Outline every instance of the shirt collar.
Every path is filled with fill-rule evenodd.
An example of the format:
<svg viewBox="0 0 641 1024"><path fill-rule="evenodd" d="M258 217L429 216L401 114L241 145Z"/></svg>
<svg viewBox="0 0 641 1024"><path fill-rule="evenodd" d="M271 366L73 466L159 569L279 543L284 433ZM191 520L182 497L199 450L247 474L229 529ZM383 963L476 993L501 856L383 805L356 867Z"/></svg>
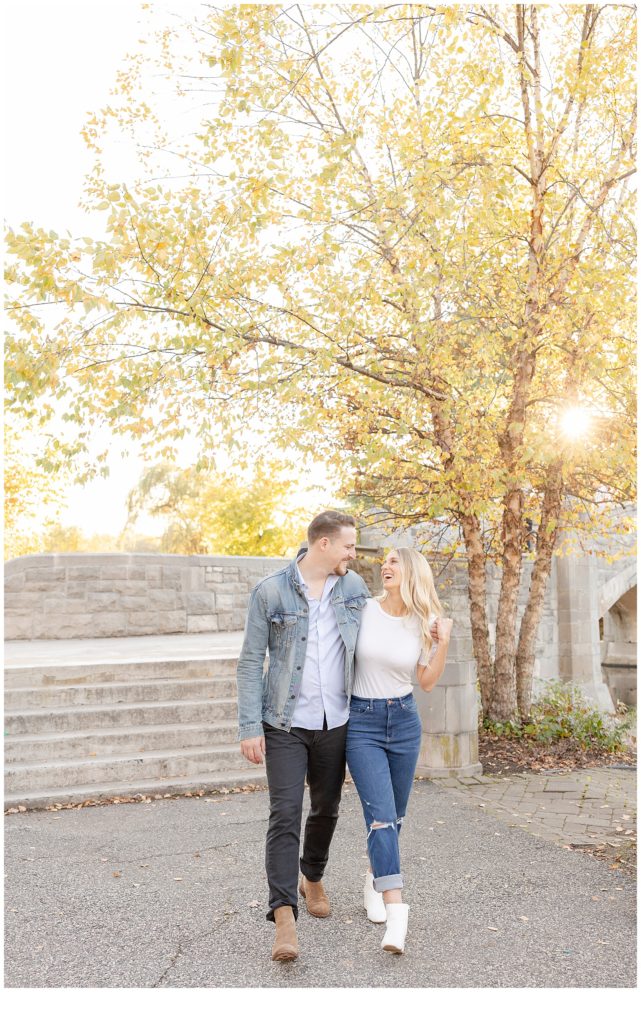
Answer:
<svg viewBox="0 0 641 1024"><path fill-rule="evenodd" d="M309 589L308 585L303 577L298 563L303 559L305 552L300 557L296 559L296 569L299 581L305 590ZM330 573L327 578L326 587L328 581L330 585L327 594L329 594L332 590L339 578L338 574ZM325 595L325 588L323 592Z"/></svg>

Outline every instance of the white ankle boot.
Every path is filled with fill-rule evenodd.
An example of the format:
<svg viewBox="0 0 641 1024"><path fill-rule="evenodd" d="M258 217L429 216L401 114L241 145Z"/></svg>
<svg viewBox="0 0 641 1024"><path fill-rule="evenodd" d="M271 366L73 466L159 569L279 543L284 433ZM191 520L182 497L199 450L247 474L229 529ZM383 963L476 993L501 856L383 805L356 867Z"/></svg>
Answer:
<svg viewBox="0 0 641 1024"><path fill-rule="evenodd" d="M405 904L389 903L386 905L387 919L387 926L386 931L381 943L382 949L395 953L403 953L408 924L409 905Z"/></svg>
<svg viewBox="0 0 641 1024"><path fill-rule="evenodd" d="M364 906L366 910L368 920L375 923L382 923L386 921L386 910L383 895L374 889L372 873L368 870L365 877L364 894Z"/></svg>

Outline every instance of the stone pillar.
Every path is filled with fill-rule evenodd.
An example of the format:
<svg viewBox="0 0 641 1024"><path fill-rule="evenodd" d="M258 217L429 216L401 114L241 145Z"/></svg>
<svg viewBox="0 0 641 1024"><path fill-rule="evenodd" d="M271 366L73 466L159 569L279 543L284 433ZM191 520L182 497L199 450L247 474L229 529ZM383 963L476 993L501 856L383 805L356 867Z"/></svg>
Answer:
<svg viewBox="0 0 641 1024"><path fill-rule="evenodd" d="M428 694L415 685L415 695L423 729L423 734L417 772L428 777L466 776L482 774L482 768L478 756L478 694L476 682L476 665L473 656L467 585L466 559L457 559L450 562L447 571L449 578L441 583L437 577L437 565L430 559L446 614L454 619L454 623L445 670L436 687Z"/></svg>
<svg viewBox="0 0 641 1024"><path fill-rule="evenodd" d="M603 711L611 713L615 710L612 699L602 676L599 628L599 584L596 558L592 555L570 556L557 558L557 587L559 642L559 671L561 680L579 685L589 701Z"/></svg>

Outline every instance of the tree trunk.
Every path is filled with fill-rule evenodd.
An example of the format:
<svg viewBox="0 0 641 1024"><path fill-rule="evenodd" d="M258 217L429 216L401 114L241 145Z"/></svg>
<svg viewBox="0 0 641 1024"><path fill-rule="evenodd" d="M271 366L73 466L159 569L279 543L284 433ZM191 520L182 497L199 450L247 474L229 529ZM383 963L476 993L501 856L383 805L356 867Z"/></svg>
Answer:
<svg viewBox="0 0 641 1024"><path fill-rule="evenodd" d="M541 617L545 592L551 569L552 559L558 531L558 525L561 508L563 489L562 462L559 458L550 467L542 503L540 524L537 536L536 556L531 579L527 605L521 622L516 660L516 679L518 710L521 717L528 717L531 709L532 693L532 676L534 663L536 636Z"/></svg>
<svg viewBox="0 0 641 1024"><path fill-rule="evenodd" d="M487 616L486 560L478 518L472 514L467 514L460 519L462 527L468 562L468 588L474 657L476 662L483 714L487 714L494 686L494 675L490 651Z"/></svg>
<svg viewBox="0 0 641 1024"><path fill-rule="evenodd" d="M527 291L522 330L514 355L515 361L514 386L504 432L498 442L509 483L503 501L502 538L503 548L501 585L497 617L494 686L489 712L490 719L507 721L518 718L515 669L516 649L516 626L524 534L523 511L523 497L519 459L523 443L529 393L535 369L537 341L540 330L540 290L542 266L544 260L543 223L545 184L543 129L544 125L541 96L540 45L537 10L530 7L531 24L527 27L527 6L519 4L515 8L518 47L521 58L520 71L521 94L532 191L532 207L530 220ZM526 42L529 38L532 46L534 59L534 72L530 81L525 73L526 57Z"/></svg>
<svg viewBox="0 0 641 1024"><path fill-rule="evenodd" d="M514 488L504 498L502 576L497 615L494 684L489 710L489 718L498 721L515 720L518 714L516 694L515 666L516 644L516 624L522 558L523 534L522 494L520 488Z"/></svg>

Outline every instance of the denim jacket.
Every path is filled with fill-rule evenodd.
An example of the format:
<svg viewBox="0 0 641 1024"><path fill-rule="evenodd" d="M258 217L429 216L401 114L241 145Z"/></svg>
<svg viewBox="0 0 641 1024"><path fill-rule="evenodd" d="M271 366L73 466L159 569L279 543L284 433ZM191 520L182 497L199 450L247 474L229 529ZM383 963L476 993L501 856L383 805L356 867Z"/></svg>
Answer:
<svg viewBox="0 0 641 1024"><path fill-rule="evenodd" d="M243 644L237 666L239 740L263 735L262 721L289 732L301 684L306 651L309 613L309 606L298 577L297 565L295 558L289 565L275 572L257 584L251 592ZM354 655L362 608L370 594L362 578L355 571L349 570L346 575L339 577L333 588L331 599L336 615L338 628L345 647L345 692L350 699L354 677ZM266 650L269 654L268 668L264 671Z"/></svg>

